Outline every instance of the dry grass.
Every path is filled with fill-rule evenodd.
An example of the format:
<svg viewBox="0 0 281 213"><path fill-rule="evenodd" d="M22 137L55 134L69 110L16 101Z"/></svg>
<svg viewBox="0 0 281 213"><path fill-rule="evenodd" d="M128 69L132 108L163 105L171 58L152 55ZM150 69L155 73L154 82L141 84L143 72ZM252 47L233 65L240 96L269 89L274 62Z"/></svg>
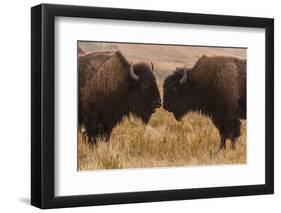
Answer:
<svg viewBox="0 0 281 213"><path fill-rule="evenodd" d="M78 147L79 151L78 170L110 169L131 168L160 167L177 166L211 165L218 164L239 164L246 163L246 122L243 122L242 129L242 136L238 139L236 150L232 151L229 140L225 151L218 151L220 138L217 130L213 125L209 118L200 115L196 113L192 113L186 116L183 122L180 123L175 120L172 115L161 108L153 115L147 127L132 117L127 118L115 128L108 144L103 139L99 139L96 146L90 145L84 137L79 133L79 143Z"/></svg>

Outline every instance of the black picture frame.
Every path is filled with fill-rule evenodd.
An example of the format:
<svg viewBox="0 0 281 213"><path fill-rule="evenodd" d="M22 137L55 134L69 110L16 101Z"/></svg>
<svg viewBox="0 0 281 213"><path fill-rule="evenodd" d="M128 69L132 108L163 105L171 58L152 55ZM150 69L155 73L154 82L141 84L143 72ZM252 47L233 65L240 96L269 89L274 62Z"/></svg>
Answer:
<svg viewBox="0 0 281 213"><path fill-rule="evenodd" d="M114 204L179 200L187 199L208 198L216 198L220 197L270 194L274 193L274 20L269 18L244 17L186 13L122 9L95 7L42 4L31 8L31 103L31 204L43 209L50 208L69 207ZM258 28L264 28L266 33L265 63L266 107L265 164L265 184L257 185L236 186L192 189L186 189L121 193L69 196L64 196L56 197L54 194L55 184L54 157L55 110L54 106L55 102L54 97L55 90L54 85L54 53L55 49L54 38L54 21L57 16L70 17L93 18L120 20L125 20L170 23L194 24L207 25L230 26Z"/></svg>

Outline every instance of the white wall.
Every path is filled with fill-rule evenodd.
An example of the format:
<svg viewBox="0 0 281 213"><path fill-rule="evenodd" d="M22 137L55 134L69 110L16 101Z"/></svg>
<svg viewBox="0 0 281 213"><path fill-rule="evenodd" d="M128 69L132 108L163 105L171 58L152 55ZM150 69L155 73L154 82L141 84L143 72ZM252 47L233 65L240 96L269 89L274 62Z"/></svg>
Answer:
<svg viewBox="0 0 281 213"><path fill-rule="evenodd" d="M0 212L12 212L16 211L25 212L37 212L39 210L29 205L30 187L30 7L42 2L37 0L21 1L10 1L1 1L0 37L1 35L0 46L1 61L0 70L0 92L1 96L0 115L1 134L0 165L1 170L0 181ZM281 63L276 59L275 66L275 132L276 130L275 139L275 195L228 198L168 202L111 206L79 208L52 210L58 212L73 212L77 211L86 212L94 211L105 212L147 212L151 211L158 212L187 212L223 212L234 213L247 211L254 212L277 212L280 207L281 195L281 170L280 166L281 158L281 146L279 142L281 138L280 130L281 126L280 114L281 104L280 87L277 83L281 81L281 74L277 71L281 69ZM133 1L127 0L119 1L109 0L105 1L83 0L78 1L70 0L51 1L45 0L44 3L76 4L96 6L132 8L141 9L164 10L201 13L236 15L270 17L275 18L275 59L279 58L281 54L281 47L280 43L281 33L281 19L280 6L277 1L268 0L259 2L255 1L237 0L233 1L217 0L205 1L201 0L185 1L176 0L170 1Z"/></svg>

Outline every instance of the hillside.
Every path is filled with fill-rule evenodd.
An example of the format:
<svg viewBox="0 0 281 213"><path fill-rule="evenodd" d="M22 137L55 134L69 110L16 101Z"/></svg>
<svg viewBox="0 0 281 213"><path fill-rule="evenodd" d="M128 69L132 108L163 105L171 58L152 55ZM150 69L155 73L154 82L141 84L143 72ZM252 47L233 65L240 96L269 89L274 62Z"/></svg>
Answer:
<svg viewBox="0 0 281 213"><path fill-rule="evenodd" d="M118 50L122 52L126 57L130 61L136 62L143 61L152 61L154 64L156 75L160 81L168 75L178 67L186 65L190 67L193 66L197 59L204 55L212 56L217 55L230 56L242 58L246 58L246 48L221 48L217 47L213 48L207 47L185 46L163 45L132 44L120 43L106 43L84 42L79 42L80 47L87 52L99 51Z"/></svg>

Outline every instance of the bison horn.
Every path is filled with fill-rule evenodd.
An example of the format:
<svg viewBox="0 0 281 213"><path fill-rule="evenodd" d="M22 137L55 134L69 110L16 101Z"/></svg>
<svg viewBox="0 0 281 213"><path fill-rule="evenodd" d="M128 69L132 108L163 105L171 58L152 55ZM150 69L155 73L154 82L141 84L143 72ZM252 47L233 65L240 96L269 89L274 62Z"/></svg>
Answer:
<svg viewBox="0 0 281 213"><path fill-rule="evenodd" d="M183 76L180 81L181 84L184 84L187 80L187 73L188 75L187 71L188 73L186 66L186 64L184 68Z"/></svg>
<svg viewBox="0 0 281 213"><path fill-rule="evenodd" d="M130 64L130 75L132 79L138 81L139 80L139 76L135 74L133 68L132 64Z"/></svg>
<svg viewBox="0 0 281 213"><path fill-rule="evenodd" d="M154 69L154 66L152 61L150 62L151 64L151 71L155 70Z"/></svg>

